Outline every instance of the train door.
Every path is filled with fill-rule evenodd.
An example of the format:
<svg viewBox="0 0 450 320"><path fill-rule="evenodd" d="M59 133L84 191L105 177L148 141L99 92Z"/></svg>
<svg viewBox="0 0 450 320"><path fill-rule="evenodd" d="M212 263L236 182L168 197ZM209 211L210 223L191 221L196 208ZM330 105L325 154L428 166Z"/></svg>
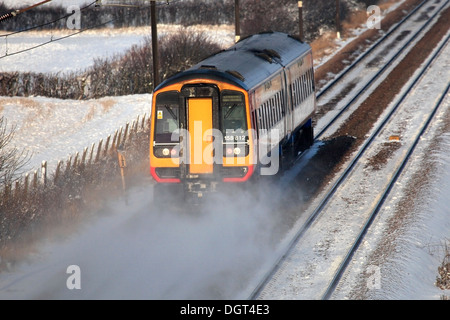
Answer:
<svg viewBox="0 0 450 320"><path fill-rule="evenodd" d="M183 147L186 152L184 158L185 162L180 167L182 177L195 180L208 177L212 178L217 169L217 165L214 161L214 138L213 134L219 127L219 90L216 85L204 84L188 84L182 87L181 93L182 105L185 111L182 121L185 125L187 135L183 140Z"/></svg>
<svg viewBox="0 0 450 320"><path fill-rule="evenodd" d="M189 149L189 173L193 175L198 174L213 174L213 149L212 145L213 141L212 131L213 127L213 103L212 98L187 98L188 124L188 130L190 134Z"/></svg>

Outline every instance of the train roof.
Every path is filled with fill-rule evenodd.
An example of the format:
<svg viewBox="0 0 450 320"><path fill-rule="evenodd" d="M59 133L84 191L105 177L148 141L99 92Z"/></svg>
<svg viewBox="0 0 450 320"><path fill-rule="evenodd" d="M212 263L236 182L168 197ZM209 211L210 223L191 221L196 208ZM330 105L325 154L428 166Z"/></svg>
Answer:
<svg viewBox="0 0 450 320"><path fill-rule="evenodd" d="M176 82L200 77L230 82L246 90L250 90L272 75L302 56L310 50L310 46L299 40L284 33L278 32L269 32L253 35L241 40L231 47L207 58L190 68L173 76L162 83L155 90L155 91L162 87Z"/></svg>

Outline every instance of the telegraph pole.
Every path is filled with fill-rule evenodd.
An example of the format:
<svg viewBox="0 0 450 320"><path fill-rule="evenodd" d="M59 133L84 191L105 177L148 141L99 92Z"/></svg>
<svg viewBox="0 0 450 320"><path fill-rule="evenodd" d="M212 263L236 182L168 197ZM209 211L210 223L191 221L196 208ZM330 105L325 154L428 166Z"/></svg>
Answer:
<svg viewBox="0 0 450 320"><path fill-rule="evenodd" d="M240 39L240 15L239 0L235 0L235 42L238 42Z"/></svg>
<svg viewBox="0 0 450 320"><path fill-rule="evenodd" d="M153 66L153 85L155 89L157 85L159 85L160 80L159 77L159 60L158 39L157 32L156 9L156 0L152 0L151 3L151 32L152 44Z"/></svg>
<svg viewBox="0 0 450 320"><path fill-rule="evenodd" d="M341 29L340 24L340 0L336 0L336 28L337 38L340 39L340 33Z"/></svg>
<svg viewBox="0 0 450 320"><path fill-rule="evenodd" d="M302 42L304 40L303 22L303 1L298 1L299 19L299 38Z"/></svg>

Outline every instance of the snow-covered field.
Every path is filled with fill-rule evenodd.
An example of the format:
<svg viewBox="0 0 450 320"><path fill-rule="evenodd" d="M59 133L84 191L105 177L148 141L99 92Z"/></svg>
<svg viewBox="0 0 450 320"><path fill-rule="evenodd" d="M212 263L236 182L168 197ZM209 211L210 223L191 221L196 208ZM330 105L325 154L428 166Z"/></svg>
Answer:
<svg viewBox="0 0 450 320"><path fill-rule="evenodd" d="M229 204L220 208L212 206L209 215L192 218L154 210L148 188L141 188L132 197L131 207L116 201L105 209L104 216L82 230L65 243L45 245L40 253L30 259L31 263L0 276L0 299L63 298L71 299L86 298L153 298L157 299L212 298L208 294L222 290L221 298L246 298L240 279L229 278L240 268L256 272L259 263L263 263L266 256L273 254L269 239L274 215L268 203L263 203L247 216L243 217L241 211L233 211L240 206ZM87 101L62 100L42 97L18 98L0 97L0 116L5 116L9 125L16 125L16 134L13 143L32 152L33 157L28 169L38 168L42 160L47 160L52 165L104 138L138 116L149 112L152 96L148 94L105 98ZM431 284L441 260L439 255L427 254L427 240L432 244L450 234L446 217L450 216L449 183L450 162L449 155L450 135L446 131L440 138L439 149L433 151L436 167L436 180L429 184L428 197L425 204L417 208L418 224L405 236L402 250L391 262L394 267L382 269L381 276L390 283L369 295L375 299L437 299L439 291ZM0 71L62 72L80 70L92 64L94 58L108 56L122 52L131 45L140 43L150 30L140 29L133 31L88 32L24 53L0 59ZM40 43L49 33L18 34L16 40L8 39L8 52L19 50L26 44ZM72 264L80 265L82 272L82 291L69 291L66 286L66 267ZM212 28L212 36L225 45L234 42L233 28ZM437 138L432 131L422 142L420 150L426 150L426 146ZM436 125L442 125L442 115L448 114L449 102L448 96ZM411 172L419 170L421 162L417 160L410 167ZM0 45L0 56L4 55L6 43ZM398 188L394 197L401 198L403 190ZM417 237L421 230L425 230L430 236ZM406 271L399 276L389 271ZM228 281L226 286L220 279Z"/></svg>

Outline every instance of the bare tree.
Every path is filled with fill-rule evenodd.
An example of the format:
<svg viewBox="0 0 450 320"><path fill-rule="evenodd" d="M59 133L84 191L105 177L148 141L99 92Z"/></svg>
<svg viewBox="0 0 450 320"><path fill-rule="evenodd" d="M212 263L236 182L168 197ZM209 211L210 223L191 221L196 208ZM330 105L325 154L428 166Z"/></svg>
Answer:
<svg viewBox="0 0 450 320"><path fill-rule="evenodd" d="M15 181L22 173L21 171L25 165L29 162L30 158L29 154L23 150L21 152L18 148L10 146L12 140L14 136L15 130L15 126L11 126L9 130L7 125L7 121L3 116L0 119L0 186L3 187Z"/></svg>

